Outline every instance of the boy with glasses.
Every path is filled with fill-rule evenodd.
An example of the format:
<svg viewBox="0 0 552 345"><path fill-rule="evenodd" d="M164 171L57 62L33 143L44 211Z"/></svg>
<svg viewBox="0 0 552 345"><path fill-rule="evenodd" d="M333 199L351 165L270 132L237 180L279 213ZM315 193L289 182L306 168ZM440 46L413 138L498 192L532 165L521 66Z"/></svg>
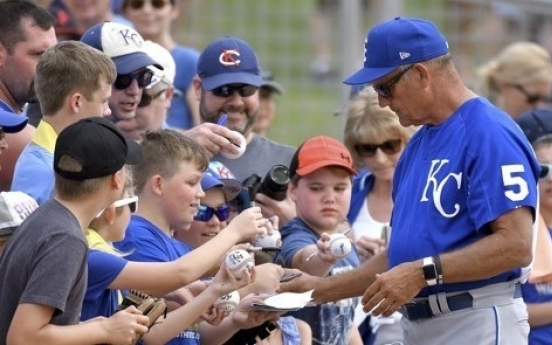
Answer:
<svg viewBox="0 0 552 345"><path fill-rule="evenodd" d="M47 50L41 57L37 66L35 82L35 88L43 113L43 117L30 143L25 147L16 164L12 186L12 191L22 191L32 196L40 204L51 198L54 191L53 153L57 137L61 131L69 125L85 118L98 116L102 117L110 114L108 100L111 94L111 87L116 77L115 65L107 55L78 41L64 41Z"/></svg>
<svg viewBox="0 0 552 345"><path fill-rule="evenodd" d="M103 22L88 29L82 37L81 41L107 54L115 64L117 72L117 76L113 84L111 96L109 100L109 106L111 110L110 120L115 123L134 118L145 87L151 83L154 73L148 66L154 66L163 71L162 66L152 59L144 50L144 40L135 30L130 27L121 24L110 22Z"/></svg>
<svg viewBox="0 0 552 345"><path fill-rule="evenodd" d="M35 210L19 227L6 246L0 264L0 274L4 279L0 287L0 343L69 344L132 344L135 338L148 330L149 319L134 307L130 307L110 317L86 323L78 323L87 281L87 267L86 263L88 248L84 234L86 227L97 215L121 196L126 179L125 164L136 164L142 159L142 152L139 145L124 138L115 126L106 119L96 117L82 120L68 126L60 133L55 146L53 165L55 172L55 196Z"/></svg>

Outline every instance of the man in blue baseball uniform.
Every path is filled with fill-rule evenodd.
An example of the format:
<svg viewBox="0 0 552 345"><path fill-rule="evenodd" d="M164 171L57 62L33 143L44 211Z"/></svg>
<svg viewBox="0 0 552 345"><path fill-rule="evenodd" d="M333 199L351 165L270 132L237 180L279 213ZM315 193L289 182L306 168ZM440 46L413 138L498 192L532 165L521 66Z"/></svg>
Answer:
<svg viewBox="0 0 552 345"><path fill-rule="evenodd" d="M346 80L347 84L371 83L378 95L380 106L388 106L397 113L402 125L422 125L406 147L396 167L393 185L394 208L391 223L393 229L388 248L358 268L335 277L323 278L305 275L282 286L282 290L305 290L315 288L314 296L315 302L325 302L363 294L364 312L387 316L398 310L403 314L401 324L405 333L405 344L441 345L446 344L527 344L528 325L526 308L521 297L520 283L526 280L532 260L532 237L536 229L535 216L538 195L536 185L540 170L531 147L519 128L508 115L474 93L464 85L454 67L446 40L435 25L427 20L408 18L396 18L373 27L366 38L364 67Z"/></svg>

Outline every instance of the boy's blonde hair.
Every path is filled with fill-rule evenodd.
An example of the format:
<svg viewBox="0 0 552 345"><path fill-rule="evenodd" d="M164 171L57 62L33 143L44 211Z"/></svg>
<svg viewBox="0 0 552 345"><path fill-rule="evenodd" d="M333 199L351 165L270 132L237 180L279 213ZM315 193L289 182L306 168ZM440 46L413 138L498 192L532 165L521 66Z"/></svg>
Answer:
<svg viewBox="0 0 552 345"><path fill-rule="evenodd" d="M58 43L53 47L45 51L38 62L35 79L35 88L42 112L46 116L52 116L61 109L68 96L74 92L81 92L88 101L92 100L93 94L99 90L102 83L113 84L117 75L114 63L106 54L79 41L64 41Z"/></svg>
<svg viewBox="0 0 552 345"><path fill-rule="evenodd" d="M141 144L143 151L143 158L140 164L133 166L133 173L136 192L138 195L142 192L147 182L153 175L158 174L165 178L169 178L175 175L179 170L179 165L183 162L187 162L195 164L199 170L204 171L207 169L209 160L203 148L198 144L178 131L169 129L145 132L142 136Z"/></svg>

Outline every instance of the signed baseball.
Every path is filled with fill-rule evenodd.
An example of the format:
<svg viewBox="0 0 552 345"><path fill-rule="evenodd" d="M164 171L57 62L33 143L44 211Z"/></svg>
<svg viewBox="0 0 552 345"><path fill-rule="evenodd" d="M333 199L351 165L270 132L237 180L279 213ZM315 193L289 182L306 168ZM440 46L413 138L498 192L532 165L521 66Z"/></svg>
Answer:
<svg viewBox="0 0 552 345"><path fill-rule="evenodd" d="M221 149L220 154L224 157L228 159L236 159L242 156L246 149L247 144L246 141L245 137L240 133L236 131L232 131L233 135L233 137L228 139L238 148L239 148L239 152L236 154L234 154L224 149Z"/></svg>
<svg viewBox="0 0 552 345"><path fill-rule="evenodd" d="M228 253L226 257L226 266L233 272L235 277L239 280L243 275L243 268L245 268L249 271L253 269L254 265L254 261L250 254L246 251L242 249L235 249Z"/></svg>
<svg viewBox="0 0 552 345"><path fill-rule="evenodd" d="M281 239L281 235L279 231L274 231L271 236L267 234L266 229L264 235L256 235L255 238L254 242L254 246L263 247L281 247L282 243Z"/></svg>
<svg viewBox="0 0 552 345"><path fill-rule="evenodd" d="M226 295L220 296L214 303L215 308L228 312L235 310L238 305L240 301L240 296L237 290L232 292Z"/></svg>
<svg viewBox="0 0 552 345"><path fill-rule="evenodd" d="M352 246L350 239L347 236L340 233L330 234L330 241L329 239L330 247L330 253L334 258L339 259L346 257L351 252Z"/></svg>

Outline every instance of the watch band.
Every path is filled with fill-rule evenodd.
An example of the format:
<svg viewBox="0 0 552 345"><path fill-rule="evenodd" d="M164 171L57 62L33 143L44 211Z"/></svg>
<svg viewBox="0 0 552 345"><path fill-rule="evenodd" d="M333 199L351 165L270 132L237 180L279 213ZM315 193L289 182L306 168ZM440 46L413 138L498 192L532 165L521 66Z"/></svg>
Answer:
<svg viewBox="0 0 552 345"><path fill-rule="evenodd" d="M433 257L425 257L424 259L423 257L422 268L422 275L426 282L428 286L432 286L437 284L437 280L438 276L437 271Z"/></svg>

